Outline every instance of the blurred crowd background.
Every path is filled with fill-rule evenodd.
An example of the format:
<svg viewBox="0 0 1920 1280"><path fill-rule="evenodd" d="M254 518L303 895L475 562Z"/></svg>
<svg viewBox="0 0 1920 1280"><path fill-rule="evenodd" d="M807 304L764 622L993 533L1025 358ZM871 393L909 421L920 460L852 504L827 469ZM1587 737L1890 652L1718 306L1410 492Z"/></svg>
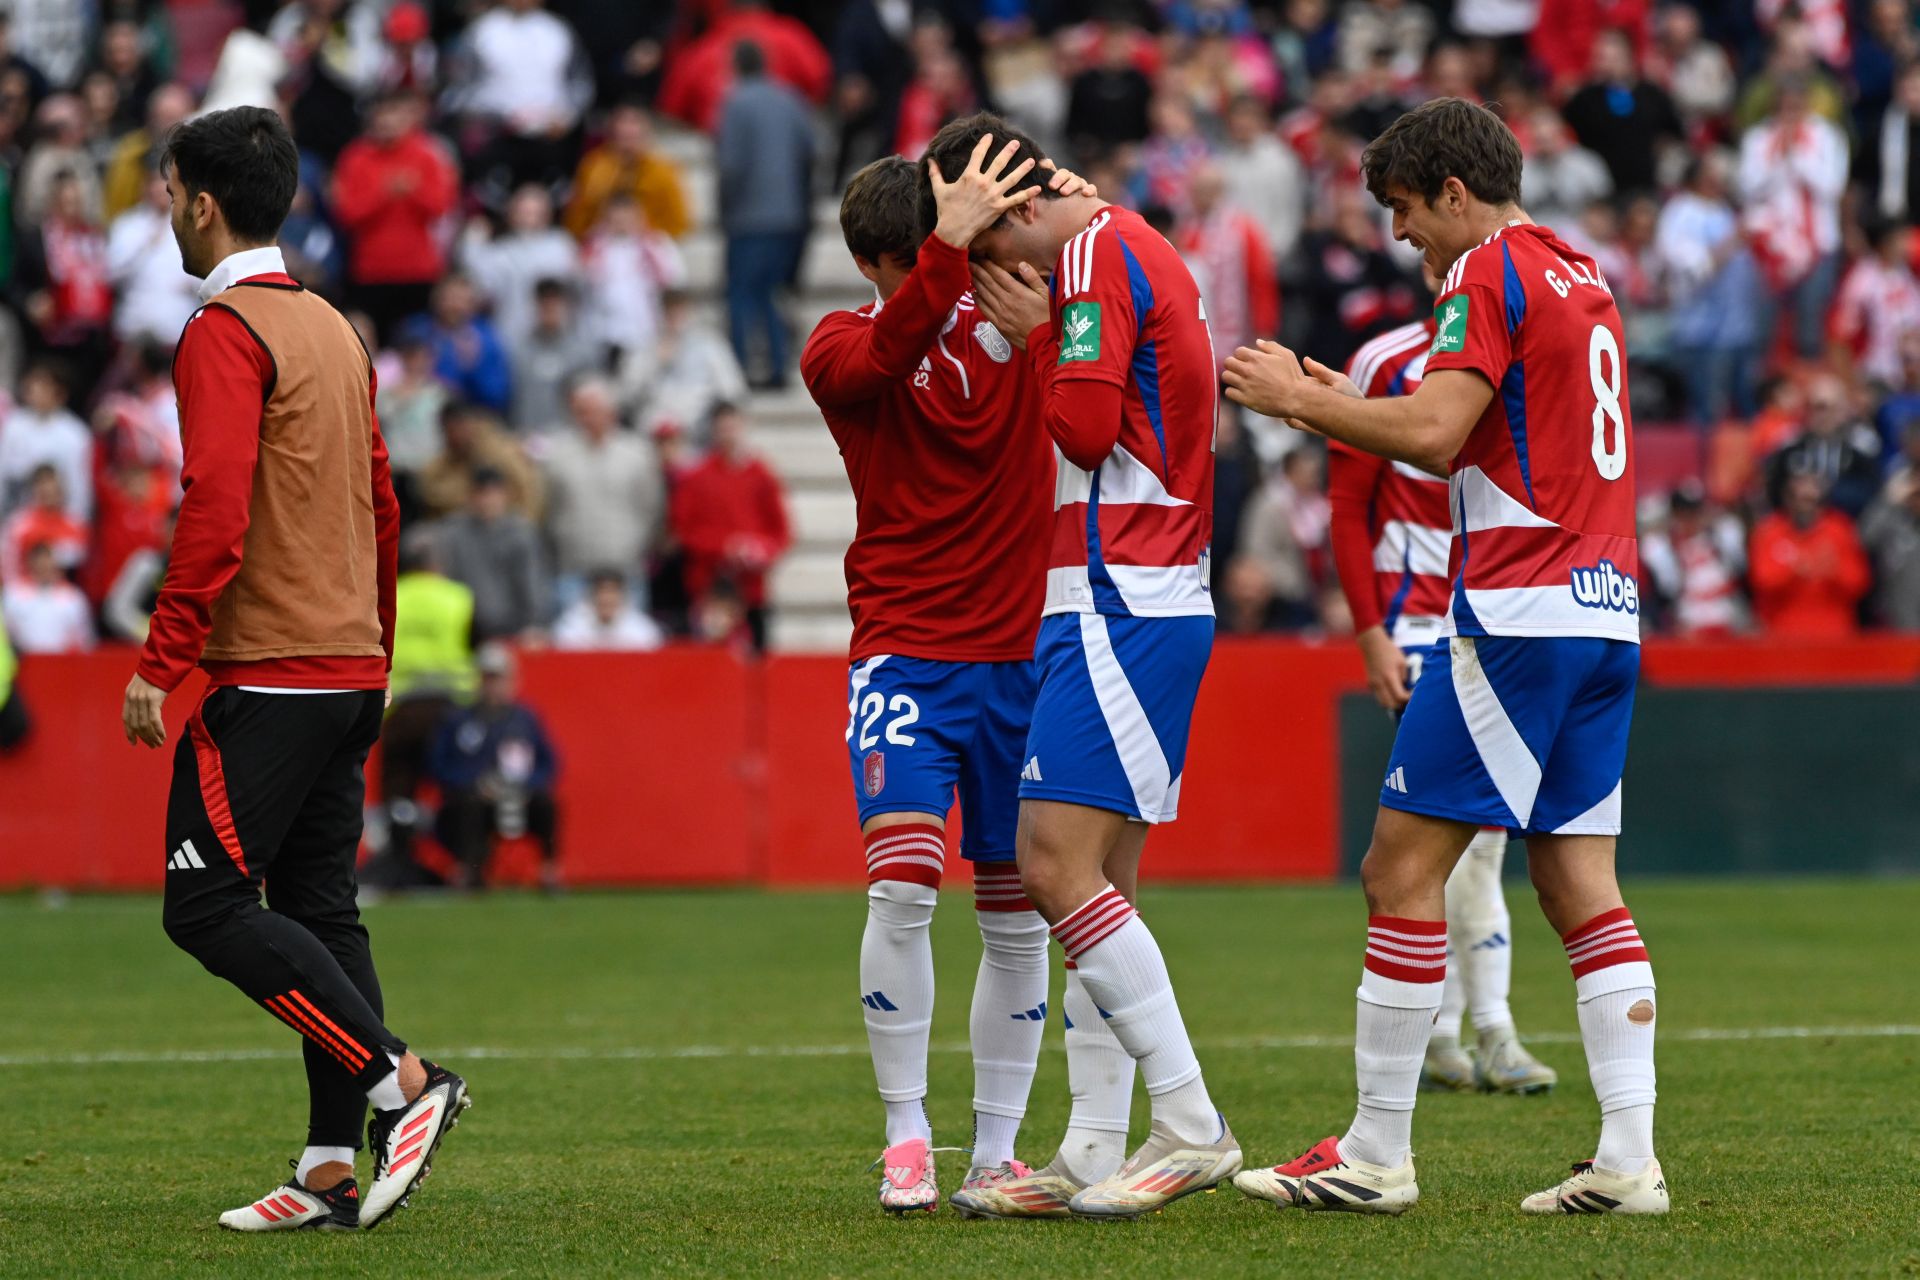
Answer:
<svg viewBox="0 0 1920 1280"><path fill-rule="evenodd" d="M1430 297L1359 180L1360 149L1409 104L1448 93L1489 103L1512 125L1525 153L1524 205L1601 263L1626 316L1650 630L1841 636L1866 627L1920 628L1920 244L1910 227L1920 192L1920 34L1910 0L1279 0L793 0L511 0L425 4L412 0L11 0L0 30L0 606L13 648L27 655L139 640L163 571L181 460L169 353L198 296L174 249L156 144L190 113L248 102L282 109L303 152L303 185L283 240L292 273L345 308L375 354L379 405L406 517L402 620L463 635L415 649L441 687L472 679L473 644L648 649L676 636L756 653L768 639L769 575L796 540L783 461L757 453L760 418L794 409L797 348L825 304L810 283L843 259L831 212L848 175L882 153L916 154L944 120L982 106L1002 110L1114 198L1143 210L1185 254L1205 292L1221 354L1260 334L1337 364L1372 336L1428 314ZM1220 429L1214 571L1223 632L1349 630L1332 573L1322 450L1276 424L1233 416Z"/></svg>

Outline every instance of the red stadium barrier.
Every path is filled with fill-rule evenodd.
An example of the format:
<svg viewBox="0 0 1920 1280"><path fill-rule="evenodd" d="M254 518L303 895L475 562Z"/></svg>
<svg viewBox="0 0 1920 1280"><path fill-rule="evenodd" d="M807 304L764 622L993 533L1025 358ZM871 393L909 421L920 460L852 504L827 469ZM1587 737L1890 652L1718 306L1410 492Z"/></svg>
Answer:
<svg viewBox="0 0 1920 1280"><path fill-rule="evenodd" d="M562 759L560 792L565 870L579 884L857 884L862 866L843 747L845 664L838 656L789 656L749 665L715 649L677 648L649 655L530 653L523 662L523 695L545 715ZM1180 821L1155 836L1148 855L1148 876L1164 880L1327 878L1338 869L1338 701L1362 687L1360 662L1349 644L1229 639L1217 644L1196 712ZM153 888L163 878L161 836L171 753L128 747L119 730L119 707L133 657L125 650L26 660L20 681L38 727L26 749L0 760L0 887ZM1647 645L1643 670L1648 682L1671 687L1908 684L1920 679L1920 636L1883 636L1845 642L1661 642ZM169 729L177 735L201 687L197 675L168 704Z"/></svg>

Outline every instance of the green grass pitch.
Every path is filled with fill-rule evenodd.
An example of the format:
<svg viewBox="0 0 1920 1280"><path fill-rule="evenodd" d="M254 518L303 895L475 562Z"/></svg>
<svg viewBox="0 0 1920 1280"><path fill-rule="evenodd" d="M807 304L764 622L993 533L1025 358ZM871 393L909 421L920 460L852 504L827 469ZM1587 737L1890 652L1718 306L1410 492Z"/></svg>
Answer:
<svg viewBox="0 0 1920 1280"><path fill-rule="evenodd" d="M676 893L392 902L368 910L394 1028L469 1076L477 1102L411 1207L368 1235L228 1235L214 1216L271 1188L303 1141L304 1107L295 1047L285 1031L166 943L152 898L0 899L0 1276L555 1276L636 1274L977 1277L1332 1275L1493 1277L1906 1276L1920 1274L1920 984L1913 979L1920 882L1813 881L1630 884L1662 985L1659 1145L1675 1198L1666 1220L1522 1218L1516 1203L1590 1150L1595 1124L1563 956L1520 885L1510 886L1516 917L1515 1007L1523 1030L1564 1081L1550 1098L1425 1097L1415 1124L1424 1201L1401 1220L1276 1212L1225 1189L1137 1223L977 1223L950 1214L889 1221L875 1207L879 1117L863 1043L855 964L863 907L858 894ZM1287 1159L1350 1118L1352 997L1361 950L1361 903L1353 887L1178 890L1148 885L1145 908L1169 961L1212 1091L1255 1161ZM943 997L935 1019L931 1106L938 1141L966 1142L971 1072L962 1044L977 944L969 901L949 894L934 928ZM1058 1019L1050 1027L1020 1151L1037 1165L1050 1155L1067 1111ZM963 1168L951 1155L941 1169L950 1188Z"/></svg>

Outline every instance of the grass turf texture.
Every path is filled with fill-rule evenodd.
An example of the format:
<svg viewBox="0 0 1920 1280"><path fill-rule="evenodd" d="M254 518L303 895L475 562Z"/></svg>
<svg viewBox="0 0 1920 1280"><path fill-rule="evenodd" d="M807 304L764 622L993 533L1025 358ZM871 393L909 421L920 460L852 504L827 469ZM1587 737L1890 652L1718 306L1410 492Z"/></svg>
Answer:
<svg viewBox="0 0 1920 1280"><path fill-rule="evenodd" d="M1591 1150L1596 1113L1577 1042L1569 981L1561 950L1517 885L1514 1008L1564 1083L1546 1099L1425 1095L1415 1124L1424 1201L1401 1220L1278 1212L1224 1189L1136 1223L1005 1223L883 1218L866 1165L882 1144L855 987L863 901L855 894L689 893L395 902L368 910L395 1028L469 1077L477 1101L414 1204L369 1235L229 1235L214 1216L271 1189L303 1141L305 1109L296 1054L286 1032L165 942L152 899L0 900L0 1275L706 1275L1225 1276L1303 1267L1330 1274L1549 1276L1913 1275L1920 1272L1913 1095L1920 1037L1685 1039L1698 1030L1920 1024L1920 989L1909 979L1920 882L1790 882L1647 883L1630 889L1662 983L1659 1145L1675 1196L1668 1219L1522 1218L1515 1205ZM1254 1161L1281 1161L1348 1121L1352 1104L1351 1048L1260 1046L1260 1038L1350 1037L1363 910L1353 888L1148 889L1146 913L1167 953L1210 1085ZM934 929L942 994L934 1029L932 1113L940 1142L967 1141L971 1070L961 1046L978 943L967 899L948 894ZM1036 1165L1049 1157L1068 1109L1058 1018L1050 1026L1020 1151ZM72 1062L71 1055L222 1053L226 1061ZM945 1156L943 1189L957 1186L964 1157Z"/></svg>

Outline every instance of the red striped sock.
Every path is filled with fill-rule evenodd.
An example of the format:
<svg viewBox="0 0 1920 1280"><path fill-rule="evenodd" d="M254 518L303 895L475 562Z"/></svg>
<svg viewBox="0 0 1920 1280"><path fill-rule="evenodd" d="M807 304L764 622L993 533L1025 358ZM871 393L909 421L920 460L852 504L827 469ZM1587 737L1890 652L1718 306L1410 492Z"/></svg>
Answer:
<svg viewBox="0 0 1920 1280"><path fill-rule="evenodd" d="M1137 915L1132 905L1110 886L1051 927L1053 935L1062 946L1069 961L1074 960L1124 926Z"/></svg>
<svg viewBox="0 0 1920 1280"><path fill-rule="evenodd" d="M1599 914L1564 935L1563 939L1574 978L1578 980L1593 972L1621 964L1649 961L1649 956L1628 909L1623 906Z"/></svg>
<svg viewBox="0 0 1920 1280"><path fill-rule="evenodd" d="M1446 976L1447 926L1445 920L1416 920L1386 916L1369 916L1364 968L1383 977L1405 982L1440 984Z"/></svg>
<svg viewBox="0 0 1920 1280"><path fill-rule="evenodd" d="M976 910L980 912L1010 913L1033 910L1032 905L1024 892L1016 865L1009 863L982 863L974 865L974 891Z"/></svg>
<svg viewBox="0 0 1920 1280"><path fill-rule="evenodd" d="M879 827L865 836L868 878L870 884L882 880L896 880L938 888L944 866L945 846L944 831L938 825L914 823Z"/></svg>

